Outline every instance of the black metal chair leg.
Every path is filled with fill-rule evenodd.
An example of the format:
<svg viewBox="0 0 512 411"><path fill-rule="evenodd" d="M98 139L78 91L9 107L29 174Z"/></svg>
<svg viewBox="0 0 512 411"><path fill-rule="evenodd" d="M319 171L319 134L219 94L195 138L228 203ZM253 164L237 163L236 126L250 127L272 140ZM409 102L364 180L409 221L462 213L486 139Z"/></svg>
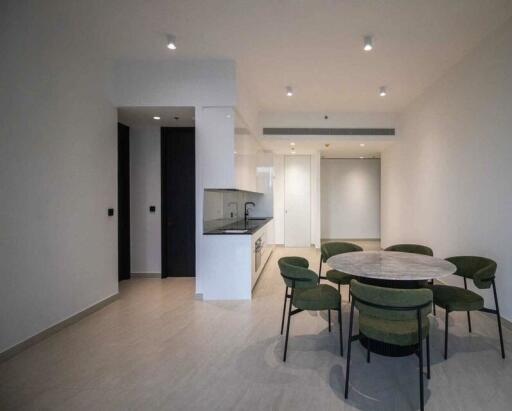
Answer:
<svg viewBox="0 0 512 411"><path fill-rule="evenodd" d="M503 359L505 358L505 354L503 338L502 330L501 321L498 302L497 294L494 279L492 282L494 298L495 300L495 305L497 318L500 341L500 344L502 357Z"/></svg>
<svg viewBox="0 0 512 411"><path fill-rule="evenodd" d="M280 334L282 335L283 334L284 324L285 314L286 310L286 306L288 291L288 287L286 287L285 290L285 294L283 308L282 319L281 326L281 330Z"/></svg>
<svg viewBox="0 0 512 411"><path fill-rule="evenodd" d="M429 335L427 335L426 340L426 346L427 364L427 379L430 379L430 346Z"/></svg>
<svg viewBox="0 0 512 411"><path fill-rule="evenodd" d="M370 341L371 341L368 337L367 339L367 363L370 363Z"/></svg>
<svg viewBox="0 0 512 411"><path fill-rule="evenodd" d="M436 306L434 302L432 303L433 309L433 315L436 316Z"/></svg>
<svg viewBox="0 0 512 411"><path fill-rule="evenodd" d="M444 351L444 359L447 359L448 340L448 316L449 312L446 308L445 313L445 332Z"/></svg>
<svg viewBox="0 0 512 411"><path fill-rule="evenodd" d="M322 256L320 259L320 263L318 275L318 284L320 284L321 277L322 263Z"/></svg>
<svg viewBox="0 0 512 411"><path fill-rule="evenodd" d="M285 341L285 346L284 351L283 362L287 361L286 360L288 343L290 325L291 315L292 305L293 299L294 289L292 286L291 296L289 304L288 316L287 321L287 325Z"/></svg>
<svg viewBox="0 0 512 411"><path fill-rule="evenodd" d="M351 299L351 292L350 294L351 287L349 283L349 293L348 300L350 303Z"/></svg>
<svg viewBox="0 0 512 411"><path fill-rule="evenodd" d="M330 333L331 331L331 311L329 308L328 313L328 329Z"/></svg>
<svg viewBox="0 0 512 411"><path fill-rule="evenodd" d="M352 335L353 322L354 306L354 302L352 302L351 307L350 315L349 328L348 349L347 360L346 368L345 387L345 389L344 396L346 400L348 397L349 378L350 368L351 351Z"/></svg>
<svg viewBox="0 0 512 411"><path fill-rule="evenodd" d="M470 311L467 311L468 327L469 333L473 332L472 331L471 322L470 314ZM464 289L468 290L467 289L467 282L466 277L463 278L464 284Z"/></svg>
<svg viewBox="0 0 512 411"><path fill-rule="evenodd" d="M424 409L424 397L423 374L423 350L422 325L421 314L420 310L417 311L418 325L418 340L419 358L419 362L420 396L420 407L421 411L425 410Z"/></svg>
<svg viewBox="0 0 512 411"><path fill-rule="evenodd" d="M342 318L341 303L341 299L340 302L338 312L339 327L340 341L340 355L343 356L343 343L342 324Z"/></svg>

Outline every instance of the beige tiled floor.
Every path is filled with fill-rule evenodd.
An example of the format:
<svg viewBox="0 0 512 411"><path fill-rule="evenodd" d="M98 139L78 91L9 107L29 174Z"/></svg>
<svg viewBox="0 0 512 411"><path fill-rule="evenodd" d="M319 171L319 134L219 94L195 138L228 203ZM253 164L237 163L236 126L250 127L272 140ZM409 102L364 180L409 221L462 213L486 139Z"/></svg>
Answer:
<svg viewBox="0 0 512 411"><path fill-rule="evenodd" d="M343 398L345 359L338 356L337 326L329 335L325 313L305 312L293 317L288 359L285 364L281 362L283 339L279 334L280 318L284 289L275 263L281 255L302 255L309 259L314 270L317 266L319 255L315 249L291 249L277 248L257 285L251 302L205 302L194 300L194 281L190 279L140 279L123 282L119 300L43 341L0 365L0 409L61 410L351 410L411 410L418 409L417 360L414 356L393 359L374 355L371 364L366 364L363 351L358 343L354 344L350 397L346 403ZM512 403L512 364L510 359L502 360L499 354L496 323L482 314L474 314L473 333L468 335L464 314L453 314L450 326L450 354L447 362L442 359L443 321L439 310L432 332L432 378L426 385L426 410L509 410ZM506 349L512 355L512 333L505 328ZM348 325L348 307L345 303L344 321L345 339Z"/></svg>

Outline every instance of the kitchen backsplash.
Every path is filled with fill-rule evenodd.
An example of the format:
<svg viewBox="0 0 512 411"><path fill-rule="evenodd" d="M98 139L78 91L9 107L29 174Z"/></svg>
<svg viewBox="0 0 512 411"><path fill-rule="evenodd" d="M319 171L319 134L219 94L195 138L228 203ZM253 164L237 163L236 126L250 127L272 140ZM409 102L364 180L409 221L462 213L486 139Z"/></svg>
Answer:
<svg viewBox="0 0 512 411"><path fill-rule="evenodd" d="M262 194L251 193L242 191L226 190L204 190L203 217L203 230L208 231L216 229L235 221L240 220L244 218L244 206L246 201L252 201L257 203ZM267 217L267 215L263 216L259 216L255 211L251 209L251 216Z"/></svg>

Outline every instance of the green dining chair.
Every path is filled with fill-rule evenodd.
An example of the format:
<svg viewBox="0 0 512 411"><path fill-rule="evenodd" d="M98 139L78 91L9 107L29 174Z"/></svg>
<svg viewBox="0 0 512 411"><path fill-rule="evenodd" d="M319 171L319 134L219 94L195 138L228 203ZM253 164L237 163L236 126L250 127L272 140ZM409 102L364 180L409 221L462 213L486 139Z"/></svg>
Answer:
<svg viewBox="0 0 512 411"><path fill-rule="evenodd" d="M331 320L330 311L334 310L338 311L338 316L340 339L340 355L343 356L342 322L341 309L341 298L339 293L334 287L324 284L318 284L318 275L313 271L308 269L308 264L307 260L300 257L281 257L278 262L281 274L286 286L285 303L286 309L286 299L289 298L287 323L283 361L286 361L291 317L305 310L318 311L328 310L329 331L331 331ZM283 311L283 320L284 318L285 308ZM288 295L288 289L292 290ZM297 308L292 310L292 306Z"/></svg>
<svg viewBox="0 0 512 411"><path fill-rule="evenodd" d="M370 362L370 341L377 341L402 346L417 345L416 353L419 359L420 403L420 409L424 410L423 359L423 340L426 340L427 378L430 379L430 357L429 336L430 324L428 316L431 310L432 302L432 291L428 289L400 289L380 287L361 283L352 279L350 292L352 296L349 331L348 348L345 383L345 398L348 398L351 352L351 345L353 341L359 340L361 333L367 338L367 362ZM354 306L359 310L359 334L353 336L353 328Z"/></svg>
<svg viewBox="0 0 512 411"><path fill-rule="evenodd" d="M505 358L505 353L498 301L495 282L495 275L497 267L496 262L488 258L473 256L457 256L445 259L454 264L457 269L454 275L463 277L464 289L457 287L446 285L434 285L432 289L434 297L434 304L439 306L445 309L445 329L444 358L447 359L448 347L448 317L450 312L457 311L467 311L468 329L471 334L471 322L470 311L479 311L496 314L499 334L502 358ZM467 289L467 279L473 280L474 285L479 289L487 289L492 286L495 304L495 309L484 308L484 300L479 294Z"/></svg>
<svg viewBox="0 0 512 411"><path fill-rule="evenodd" d="M385 248L384 252L385 251L390 251L410 253L419 254L429 256L433 256L433 250L429 247L423 245L413 244L396 244Z"/></svg>
<svg viewBox="0 0 512 411"><path fill-rule="evenodd" d="M388 247L383 251L390 251L410 253L423 255L430 256L434 255L433 251L430 247L422 245L416 244L411 244L405 243L407 244L396 244ZM429 279L428 284L423 284L430 289L435 282ZM433 303L433 314L436 315L435 306Z"/></svg>
<svg viewBox="0 0 512 411"><path fill-rule="evenodd" d="M326 275L322 277L322 263L326 263L330 257L341 254L350 252L363 251L361 247L355 244L347 242L328 242L321 245L321 253L320 264L318 273L318 281L325 279L337 285L339 293L340 291L340 285L350 285L350 281L355 278L349 274L333 269L327 271ZM350 292L349 297L350 299Z"/></svg>

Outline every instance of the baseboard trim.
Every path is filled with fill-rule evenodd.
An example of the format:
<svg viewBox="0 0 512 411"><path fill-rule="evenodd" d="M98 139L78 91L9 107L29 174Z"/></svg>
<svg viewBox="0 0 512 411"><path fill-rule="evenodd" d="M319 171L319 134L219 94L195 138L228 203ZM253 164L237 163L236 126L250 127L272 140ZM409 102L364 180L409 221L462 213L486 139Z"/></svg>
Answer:
<svg viewBox="0 0 512 411"><path fill-rule="evenodd" d="M15 356L23 351L72 324L97 311L119 298L119 293L117 293L100 301L85 309L50 327L15 345L0 353L0 363Z"/></svg>
<svg viewBox="0 0 512 411"><path fill-rule="evenodd" d="M131 277L134 278L157 278L161 279L162 278L162 274L161 273L149 272L145 272L141 273L131 273Z"/></svg>

